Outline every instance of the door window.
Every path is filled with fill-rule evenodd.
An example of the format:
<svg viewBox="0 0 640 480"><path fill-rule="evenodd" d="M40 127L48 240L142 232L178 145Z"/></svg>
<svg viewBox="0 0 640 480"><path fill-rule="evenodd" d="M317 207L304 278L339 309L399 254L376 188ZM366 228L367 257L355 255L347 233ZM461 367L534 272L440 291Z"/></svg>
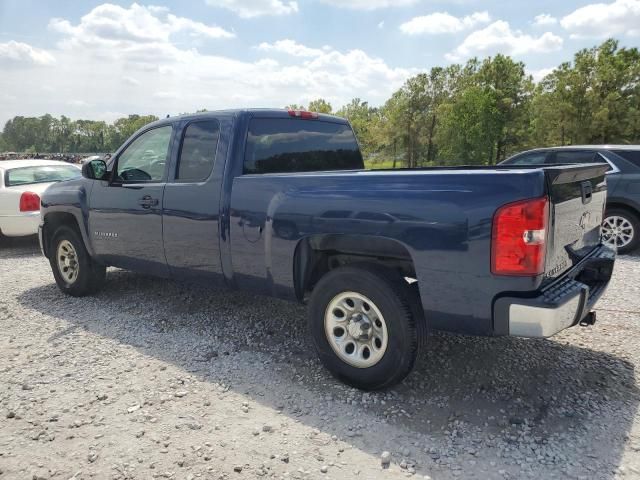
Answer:
<svg viewBox="0 0 640 480"><path fill-rule="evenodd" d="M217 120L212 120L208 121L202 121L189 124L185 131L175 180L196 182L206 180L209 176L213 168L219 136L219 124Z"/></svg>
<svg viewBox="0 0 640 480"><path fill-rule="evenodd" d="M168 125L147 131L135 139L119 156L117 160L117 172L116 176L117 180L127 183L152 182L157 182L163 179L169 151L169 147L172 133L172 126Z"/></svg>
<svg viewBox="0 0 640 480"><path fill-rule="evenodd" d="M538 165L545 164L547 153L546 151L540 151L538 152L531 152L522 154L511 158L505 161L504 164L509 165Z"/></svg>
<svg viewBox="0 0 640 480"><path fill-rule="evenodd" d="M640 168L640 150L614 150L614 153L622 157L636 166Z"/></svg>
<svg viewBox="0 0 640 480"><path fill-rule="evenodd" d="M577 150L575 151L556 151L552 159L552 163L569 163L567 164L576 163L604 163L604 159L599 156L596 156L596 152L591 150Z"/></svg>

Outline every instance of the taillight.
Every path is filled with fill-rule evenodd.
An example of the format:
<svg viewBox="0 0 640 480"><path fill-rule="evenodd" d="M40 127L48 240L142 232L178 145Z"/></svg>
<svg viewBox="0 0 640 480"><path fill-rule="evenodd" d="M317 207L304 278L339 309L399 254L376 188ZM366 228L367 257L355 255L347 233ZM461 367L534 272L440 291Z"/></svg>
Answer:
<svg viewBox="0 0 640 480"><path fill-rule="evenodd" d="M319 117L318 113L314 112L305 111L299 110L288 110L289 115L293 117L304 119L318 119Z"/></svg>
<svg viewBox="0 0 640 480"><path fill-rule="evenodd" d="M25 192L21 194L19 208L21 212L25 212L40 211L40 198L38 194L31 192Z"/></svg>
<svg viewBox="0 0 640 480"><path fill-rule="evenodd" d="M539 198L511 203L503 206L496 211L493 220L491 263L492 274L503 275L535 276L544 273L547 232L549 220L549 202L547 197Z"/></svg>

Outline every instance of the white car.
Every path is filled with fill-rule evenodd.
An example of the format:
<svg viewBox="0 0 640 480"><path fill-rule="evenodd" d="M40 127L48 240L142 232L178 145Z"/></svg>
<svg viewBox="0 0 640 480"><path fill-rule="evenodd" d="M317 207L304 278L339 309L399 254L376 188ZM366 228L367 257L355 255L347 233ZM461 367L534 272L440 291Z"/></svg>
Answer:
<svg viewBox="0 0 640 480"><path fill-rule="evenodd" d="M7 160L0 162L0 236L17 237L37 234L38 226L40 222L40 196L52 183L81 177L81 171L79 166L59 161L47 160Z"/></svg>

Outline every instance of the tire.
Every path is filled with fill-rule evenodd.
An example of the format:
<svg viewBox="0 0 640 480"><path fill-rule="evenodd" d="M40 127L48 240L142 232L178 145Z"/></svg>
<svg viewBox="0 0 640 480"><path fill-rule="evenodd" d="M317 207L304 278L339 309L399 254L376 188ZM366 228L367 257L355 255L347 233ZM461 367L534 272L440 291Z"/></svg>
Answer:
<svg viewBox="0 0 640 480"><path fill-rule="evenodd" d="M98 292L104 283L106 275L106 267L95 262L88 253L82 239L77 231L67 226L61 226L54 234L50 244L49 259L55 280L61 291L69 295L79 297L89 295ZM75 262L77 269L75 275L69 272ZM68 270L63 270L66 264ZM67 259L66 263L61 258Z"/></svg>
<svg viewBox="0 0 640 480"><path fill-rule="evenodd" d="M616 247L619 254L627 254L637 249L640 245L640 220L637 215L625 209L613 208L607 210L605 216L603 223L603 238L608 245ZM616 233L615 228L623 228Z"/></svg>
<svg viewBox="0 0 640 480"><path fill-rule="evenodd" d="M415 318L412 312L412 297L405 280L392 270L372 265L355 265L337 268L324 275L314 288L310 298L308 313L309 327L320 361L334 376L345 383L363 390L377 390L387 388L400 382L411 372L417 356L418 344L418 335ZM360 341L350 334L355 332L362 334L363 330L370 339ZM350 309L348 299L362 304ZM378 311L382 317L381 322L376 321ZM355 317L365 314L359 320Z"/></svg>

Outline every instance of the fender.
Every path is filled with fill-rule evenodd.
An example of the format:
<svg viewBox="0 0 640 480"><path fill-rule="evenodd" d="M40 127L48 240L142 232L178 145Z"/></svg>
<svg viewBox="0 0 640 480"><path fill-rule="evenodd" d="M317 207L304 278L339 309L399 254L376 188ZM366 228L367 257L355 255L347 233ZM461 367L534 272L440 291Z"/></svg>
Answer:
<svg viewBox="0 0 640 480"><path fill-rule="evenodd" d="M89 204L89 198L94 182L93 180L81 179L53 185L46 190L42 197L42 209L41 213L43 221L43 227L47 230L47 218L60 213L70 215L74 218L88 253L93 257L94 251L88 230ZM45 238L53 232L44 231Z"/></svg>

